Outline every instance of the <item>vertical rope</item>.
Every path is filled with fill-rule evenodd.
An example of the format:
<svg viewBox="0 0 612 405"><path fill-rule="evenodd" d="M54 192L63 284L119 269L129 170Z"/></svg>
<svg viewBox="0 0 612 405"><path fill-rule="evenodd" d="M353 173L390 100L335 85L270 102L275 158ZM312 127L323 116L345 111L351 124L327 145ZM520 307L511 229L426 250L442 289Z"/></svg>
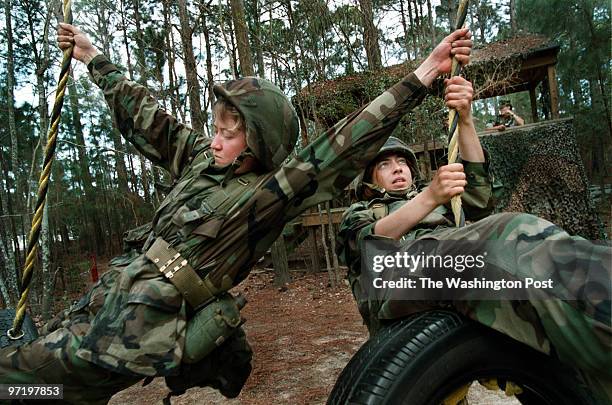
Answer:
<svg viewBox="0 0 612 405"><path fill-rule="evenodd" d="M450 109L448 118L449 128L449 151L448 162L449 164L457 162L458 152L458 138L459 134L458 121L459 115L455 109ZM451 207L454 215L455 221L457 227L463 226L465 222L460 195L457 195L451 198ZM459 29L463 27L466 18L469 0L462 0L458 7L455 25L455 29ZM455 57L452 57L451 77L461 75L461 66Z"/></svg>
<svg viewBox="0 0 612 405"><path fill-rule="evenodd" d="M51 118L51 125L48 132L43 165L39 180L38 195L36 206L28 239L26 259L22 273L22 290L20 299L17 305L13 326L6 334L12 339L20 339L23 335L22 328L32 276L33 265L37 255L37 247L42 219L47 193L52 164L55 156L56 144L61 112L64 100L64 95L69 75L70 64L72 59L73 47L64 50L59 81ZM72 24L71 0L63 0L63 7L64 22Z"/></svg>

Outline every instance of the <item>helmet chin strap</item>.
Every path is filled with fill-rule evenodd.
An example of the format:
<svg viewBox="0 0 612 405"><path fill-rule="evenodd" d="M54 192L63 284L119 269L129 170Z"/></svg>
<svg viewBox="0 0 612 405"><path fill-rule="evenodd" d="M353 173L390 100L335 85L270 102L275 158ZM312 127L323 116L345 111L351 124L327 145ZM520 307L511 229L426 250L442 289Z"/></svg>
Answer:
<svg viewBox="0 0 612 405"><path fill-rule="evenodd" d="M385 192L391 195L398 196L403 196L416 189L416 186L414 182L407 187L401 189L393 190L385 190Z"/></svg>

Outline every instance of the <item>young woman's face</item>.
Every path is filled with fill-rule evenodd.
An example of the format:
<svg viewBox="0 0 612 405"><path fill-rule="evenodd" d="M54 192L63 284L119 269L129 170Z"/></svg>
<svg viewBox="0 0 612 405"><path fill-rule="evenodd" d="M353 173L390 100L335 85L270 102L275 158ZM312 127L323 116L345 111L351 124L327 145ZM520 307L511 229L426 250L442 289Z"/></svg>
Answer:
<svg viewBox="0 0 612 405"><path fill-rule="evenodd" d="M373 171L372 179L374 183L388 191L395 191L407 189L411 186L413 181L410 169L406 157L393 153L382 157L376 164Z"/></svg>
<svg viewBox="0 0 612 405"><path fill-rule="evenodd" d="M216 114L213 125L214 137L211 146L215 161L215 166L220 167L226 166L230 164L247 148L246 139L246 134L244 128L235 129L236 123L235 119L229 114Z"/></svg>

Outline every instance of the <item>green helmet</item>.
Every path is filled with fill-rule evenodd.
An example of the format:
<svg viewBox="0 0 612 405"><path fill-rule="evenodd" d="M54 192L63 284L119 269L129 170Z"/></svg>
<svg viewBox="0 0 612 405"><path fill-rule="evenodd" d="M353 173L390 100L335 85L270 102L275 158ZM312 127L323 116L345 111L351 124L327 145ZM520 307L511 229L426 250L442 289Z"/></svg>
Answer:
<svg viewBox="0 0 612 405"><path fill-rule="evenodd" d="M358 198L363 200L368 198L372 193L376 194L376 186L372 184L372 177L375 164L384 156L393 153L398 154L406 158L409 166L414 184L420 180L420 173L416 156L412 150L401 140L391 135L375 156L366 167L361 178L358 183L356 192Z"/></svg>
<svg viewBox="0 0 612 405"><path fill-rule="evenodd" d="M222 84L215 85L213 89L216 96L224 98L242 114L246 125L246 142L249 150L268 171L279 167L292 151L299 135L299 126L297 114L291 103L279 87L267 80L254 77L246 77L236 80L232 80Z"/></svg>

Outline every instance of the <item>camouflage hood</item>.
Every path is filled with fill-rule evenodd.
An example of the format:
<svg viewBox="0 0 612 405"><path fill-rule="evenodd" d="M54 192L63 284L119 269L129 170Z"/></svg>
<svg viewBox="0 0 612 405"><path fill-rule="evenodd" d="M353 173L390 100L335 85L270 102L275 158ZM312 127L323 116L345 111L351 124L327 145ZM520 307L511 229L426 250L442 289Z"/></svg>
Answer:
<svg viewBox="0 0 612 405"><path fill-rule="evenodd" d="M246 77L213 86L216 97L222 97L229 101L244 117L246 126L246 142L250 151L268 171L279 167L289 155L293 149L299 134L298 116L290 102L283 92L275 85L267 80L254 77Z"/></svg>
<svg viewBox="0 0 612 405"><path fill-rule="evenodd" d="M416 156L412 150L402 141L395 137L391 136L385 143L366 167L362 175L358 178L358 182L356 190L357 197L361 200L369 200L375 197L383 195L387 191L382 188L372 183L372 177L374 166L379 159L384 155L391 153L396 153L402 155L407 159L413 181L413 186L416 186L421 179L420 173ZM401 193L405 194L405 189Z"/></svg>

